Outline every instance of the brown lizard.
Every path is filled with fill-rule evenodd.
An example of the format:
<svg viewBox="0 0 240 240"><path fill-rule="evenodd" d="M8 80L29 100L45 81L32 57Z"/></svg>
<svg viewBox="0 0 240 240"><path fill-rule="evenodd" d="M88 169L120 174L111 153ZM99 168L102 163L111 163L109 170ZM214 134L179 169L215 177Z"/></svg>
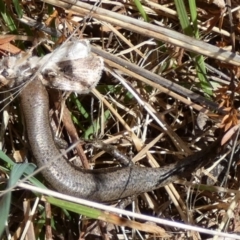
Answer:
<svg viewBox="0 0 240 240"><path fill-rule="evenodd" d="M32 80L26 84L20 94L21 100L21 104L25 119L29 142L34 156L39 168L45 166L42 173L49 183L57 190L66 194L100 202L106 202L149 191L156 189L179 177L188 175L202 164L209 160L211 156L215 154L215 150L218 146L218 141L211 146L203 150L176 163L160 168L147 168L130 165L128 167L103 169L99 170L79 170L70 165L67 161L61 154L54 142L48 116L49 112L49 105L48 94L44 85L52 87L67 90L77 90L81 93L88 92L90 88L94 87L100 78L103 67L103 60L90 54L89 44L86 40L80 42L70 43L57 54L48 55L41 59L34 57L26 59L19 63L21 57L17 58L12 57L3 59L1 63L2 69L0 75L0 82L11 87L22 82ZM78 51L80 51L83 57L79 58ZM81 64L85 66L80 68Z"/></svg>

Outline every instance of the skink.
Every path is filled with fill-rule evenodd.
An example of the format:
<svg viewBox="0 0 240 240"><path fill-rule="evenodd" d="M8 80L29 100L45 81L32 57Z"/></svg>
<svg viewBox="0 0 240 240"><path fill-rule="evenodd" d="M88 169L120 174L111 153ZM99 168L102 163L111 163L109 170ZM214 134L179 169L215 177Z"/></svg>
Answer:
<svg viewBox="0 0 240 240"><path fill-rule="evenodd" d="M119 168L95 170L82 170L76 169L71 165L67 161L63 156L53 161L56 157L61 155L54 142L49 120L49 99L47 91L38 78L36 78L26 85L21 93L21 105L25 120L29 142L38 167L46 166L41 172L46 179L57 191L74 196L100 202L107 202L150 191L165 185L168 181L172 181L174 177L190 174L196 168L210 157L206 154L214 153L214 147L216 147L217 143L177 163L160 168L149 168L134 166Z"/></svg>

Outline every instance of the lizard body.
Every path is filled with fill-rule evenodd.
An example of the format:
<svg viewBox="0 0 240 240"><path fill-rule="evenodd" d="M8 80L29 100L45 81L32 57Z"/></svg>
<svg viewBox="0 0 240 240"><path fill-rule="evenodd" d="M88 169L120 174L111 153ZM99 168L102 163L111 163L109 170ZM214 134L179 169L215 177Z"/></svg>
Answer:
<svg viewBox="0 0 240 240"><path fill-rule="evenodd" d="M32 151L37 163L38 167L46 166L42 171L42 173L49 183L57 190L70 195L100 202L106 202L138 194L156 189L172 181L177 177L184 175L188 175L202 163L209 160L211 154L217 146L217 142L211 146L193 155L188 157L181 161L161 168L148 168L133 166L118 168L114 168L95 170L82 170L76 169L71 165L67 161L61 154L54 142L48 116L49 110L49 103L47 90L37 78L26 85L21 93L21 104L25 119L29 141ZM57 160L56 156L61 156Z"/></svg>

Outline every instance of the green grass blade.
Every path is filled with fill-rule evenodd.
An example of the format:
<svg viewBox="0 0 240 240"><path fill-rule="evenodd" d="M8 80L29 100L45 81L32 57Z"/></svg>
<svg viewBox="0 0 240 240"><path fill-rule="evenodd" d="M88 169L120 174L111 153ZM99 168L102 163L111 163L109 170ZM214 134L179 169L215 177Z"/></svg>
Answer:
<svg viewBox="0 0 240 240"><path fill-rule="evenodd" d="M19 180L23 175L27 176L33 173L36 168L36 165L32 163L23 163L17 164L2 151L0 151L0 156L1 160L5 162L8 166L8 168L12 168L7 187L7 189L12 187L16 185ZM0 204L0 210L1 215L0 220L0 236L1 236L4 230L5 225L8 218L9 210L10 212L11 197L11 193L10 191L4 195L1 199ZM44 188L46 188L42 183L32 176L29 180L36 186Z"/></svg>
<svg viewBox="0 0 240 240"><path fill-rule="evenodd" d="M187 11L186 10L184 2L181 0L174 0L176 7L180 23L184 33L189 36L193 36L193 30L191 26L191 24L189 20Z"/></svg>
<svg viewBox="0 0 240 240"><path fill-rule="evenodd" d="M99 210L89 207L74 203L59 199L51 197L46 197L48 202L54 205L62 208L63 209L80 214L94 219L98 219L100 215L101 217L102 212Z"/></svg>
<svg viewBox="0 0 240 240"><path fill-rule="evenodd" d="M17 184L18 181L25 172L25 171L29 173L33 173L31 172L35 169L31 166L33 165L29 163L23 163L19 164L14 164L13 169L12 169L8 183L8 187L11 187Z"/></svg>
<svg viewBox="0 0 240 240"><path fill-rule="evenodd" d="M140 1L141 0L134 0L134 2L138 10L143 18L145 22L149 22L149 18L144 9Z"/></svg>
<svg viewBox="0 0 240 240"><path fill-rule="evenodd" d="M14 167L16 165L20 165L22 164L17 164L2 151L0 149L0 159L5 162L8 166L8 168ZM28 163L28 165L25 169L24 174L24 176L27 176L33 173L36 168L36 165L32 163ZM28 179L30 180L29 181L33 183L35 186L39 187L46 188L39 180L33 177L32 177ZM2 166L1 169L4 169Z"/></svg>
<svg viewBox="0 0 240 240"><path fill-rule="evenodd" d="M89 128L84 132L84 136L83 138L87 140L90 139L91 139L91 137L97 134L101 127L100 123L99 125L100 120L98 117ZM108 110L107 109L104 113L103 120L105 122L110 118L111 114L112 113Z"/></svg>
<svg viewBox="0 0 240 240"><path fill-rule="evenodd" d="M5 226L5 225L7 221L10 209L11 199L11 192L10 192L6 194L1 198L0 203L1 214L0 221L0 237L2 236Z"/></svg>
<svg viewBox="0 0 240 240"><path fill-rule="evenodd" d="M191 20L193 24L192 26L188 16L185 5L183 0L174 0L178 14L181 26L185 34L189 36L194 37L199 40L199 33L197 25L197 10L195 0L189 0L189 4ZM200 82L200 85L202 89L207 95L212 96L213 92L212 91L212 87L207 78L207 74L204 59L202 55L197 55L193 53L190 54L194 61L197 74L198 78Z"/></svg>
<svg viewBox="0 0 240 240"><path fill-rule="evenodd" d="M23 13L20 3L19 5L19 0L13 0L13 4L17 13L18 17L18 18L22 18Z"/></svg>
<svg viewBox="0 0 240 240"><path fill-rule="evenodd" d="M81 103L81 102L78 97L74 94L71 94L70 99L73 104L81 115L82 116L86 119L88 119L90 116L88 112Z"/></svg>
<svg viewBox="0 0 240 240"><path fill-rule="evenodd" d="M0 152L0 159L1 159L6 163L11 166L12 165L16 164L15 163L12 159L7 156L1 149Z"/></svg>
<svg viewBox="0 0 240 240"><path fill-rule="evenodd" d="M3 19L7 27L9 28L10 32L13 32L17 30L15 29L17 29L15 24L11 16L7 10L4 1L0 0L0 12Z"/></svg>
<svg viewBox="0 0 240 240"><path fill-rule="evenodd" d="M8 217L10 209L11 199L11 191L7 192L2 198L0 202L1 215L0 220L0 236L1 236L4 230L5 223L7 222ZM29 165L28 163L25 163L21 164L14 164L13 168L10 175L7 188L9 188L16 185L16 184L21 177L25 171L29 171L32 168L30 167L29 169Z"/></svg>
<svg viewBox="0 0 240 240"><path fill-rule="evenodd" d="M195 0L189 0L189 5L191 18L193 26L194 31L194 35L197 40L198 38L199 40L200 36L197 23L197 9Z"/></svg>

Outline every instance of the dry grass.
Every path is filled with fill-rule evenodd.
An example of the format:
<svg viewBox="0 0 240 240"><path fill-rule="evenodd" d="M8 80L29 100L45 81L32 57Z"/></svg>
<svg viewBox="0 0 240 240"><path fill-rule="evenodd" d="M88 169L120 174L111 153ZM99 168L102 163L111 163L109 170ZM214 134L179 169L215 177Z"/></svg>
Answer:
<svg viewBox="0 0 240 240"><path fill-rule="evenodd" d="M105 71L101 81L91 95L81 96L71 95L66 102L75 125L67 129L72 139L76 131L82 139L94 138L103 139L105 143L114 144L136 164L157 167L177 161L207 146L215 139L216 132L224 132L222 143L231 142L221 151L234 154L227 154L220 158L220 153L216 153L216 162L206 168L194 172L191 179L183 180L152 192L142 194L129 209L144 214L204 228L232 234L239 232L239 195L238 142L237 142L239 119L239 75L240 58L238 54L239 45L240 13L237 1L232 1L231 10L227 10L221 1L197 1L197 24L190 26L190 37L183 34L174 1L161 0L158 2L145 0L140 3L113 1L67 3L71 1L44 0L43 2L23 2L14 4L7 1L2 3L6 8L6 13L2 14L0 26L4 36L0 40L0 48L3 54L17 52L19 48L26 50L35 43L36 39L42 38L57 42L63 42L67 38L89 38L92 44L92 51L103 57L105 61ZM28 190L13 191L8 222L3 238L9 233L12 239L23 239L24 227L29 239L41 238L81 239L88 235L101 233L103 239L113 239L113 236L130 239L166 238L175 239L217 239L216 235L196 229L159 223L157 227L145 222L139 223L102 212L93 212L91 216L111 223L108 226L101 222L91 221L81 216L81 226L79 226L79 212L86 216L90 210L69 204L69 208L63 201L46 199L54 205L49 205L45 199L39 199ZM18 158L26 147L22 137L23 133L17 101L13 102L2 113L3 151ZM93 156L86 149L85 154L94 161L101 156L102 163L109 163L110 156L95 150ZM45 43L35 51L39 54L46 54L52 47L49 43ZM2 180L8 177L10 166L1 161ZM44 23L40 31L26 26L37 22ZM3 124L6 111L10 114L8 129ZM200 64L207 70L199 75ZM200 34L199 39L195 39L196 26ZM92 203L91 206L105 210L105 208ZM117 228L113 224L131 227L129 228ZM55 205L75 212L74 214L63 210ZM186 10L189 14L188 1L185 1ZM232 150L233 141L237 143ZM55 34L54 39L49 33ZM3 100L7 96L2 94ZM142 18L149 21L145 23ZM95 100L91 103L93 95ZM24 14L20 17L21 10Z"/></svg>

